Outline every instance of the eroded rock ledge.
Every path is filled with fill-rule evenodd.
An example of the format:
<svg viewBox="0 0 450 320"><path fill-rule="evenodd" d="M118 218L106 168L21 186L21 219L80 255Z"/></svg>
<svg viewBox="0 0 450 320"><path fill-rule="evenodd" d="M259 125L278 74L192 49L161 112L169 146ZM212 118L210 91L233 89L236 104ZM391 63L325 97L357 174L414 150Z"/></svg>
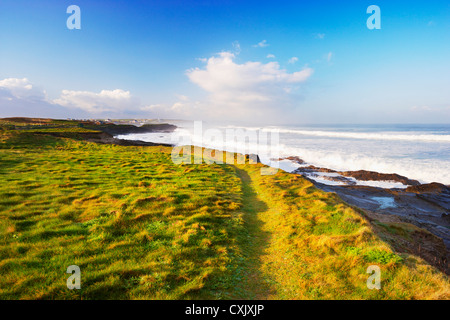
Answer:
<svg viewBox="0 0 450 320"><path fill-rule="evenodd" d="M337 194L346 202L363 210L369 218L380 228L397 228L407 230L406 240L398 236L393 243L397 246L402 246L402 250L418 255L448 274L450 273L448 262L450 258L450 187L437 182L422 184L418 181L396 174L387 174L364 170L352 171L340 171L312 166L306 166L305 162L298 157L280 158L281 161L287 159L303 165L291 173L302 175L320 189L329 192L333 192ZM355 179L361 181L395 181L403 184L405 188L387 188L358 185ZM319 182L313 179L321 174L321 179L337 182L332 185Z"/></svg>

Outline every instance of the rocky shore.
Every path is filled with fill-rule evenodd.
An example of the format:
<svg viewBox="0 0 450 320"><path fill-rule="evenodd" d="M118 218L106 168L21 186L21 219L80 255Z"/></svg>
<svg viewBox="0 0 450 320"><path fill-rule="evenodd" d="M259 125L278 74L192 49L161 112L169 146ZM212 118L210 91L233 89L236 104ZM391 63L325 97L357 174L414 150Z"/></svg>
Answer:
<svg viewBox="0 0 450 320"><path fill-rule="evenodd" d="M327 168L318 167L311 165L306 165L305 161L296 156L290 157L281 158L277 160L289 160L302 166L296 169L293 173L300 174L311 177L320 177L325 180L332 181L345 185L356 185L358 181L384 181L397 182L407 186L417 186L421 185L419 181L410 179L406 177L393 173L388 174L365 170L351 171L338 171Z"/></svg>
<svg viewBox="0 0 450 320"><path fill-rule="evenodd" d="M100 133L83 133L85 139L92 142L107 144L113 144L125 146L169 146L169 147L173 146L172 144L156 143L137 140L128 140L115 138L114 136L121 135L141 133L160 132L173 132L177 127L174 125L165 123L159 124L145 124L140 126L121 124L88 124L84 126L89 129L93 129L103 131Z"/></svg>
<svg viewBox="0 0 450 320"><path fill-rule="evenodd" d="M148 142L139 140L129 140L114 138L118 135L122 135L139 133L162 132L166 133L168 132L172 132L177 128L175 125L167 124L145 124L139 127L133 125L115 124L98 125L91 122L83 122L83 128L94 130L99 132L77 132L76 135L82 139L91 142L103 144L112 144L124 146L165 146L172 147L172 144ZM63 132L42 132L42 134L65 137L67 133Z"/></svg>
<svg viewBox="0 0 450 320"><path fill-rule="evenodd" d="M143 141L139 140L131 140L119 139L108 133L104 132L97 133L80 133L79 135L85 140L91 142L105 144L112 144L124 146L165 146L172 147L172 144L156 143ZM146 131L149 132L160 132L158 131ZM122 133L125 134L127 133Z"/></svg>
<svg viewBox="0 0 450 320"><path fill-rule="evenodd" d="M450 187L439 183L422 184L419 182L397 174L387 174L363 170L355 171L339 171L307 165L303 160L297 157L287 157L279 160L290 160L302 165L291 173L300 174L310 181L317 187L322 190L336 193L343 200L349 204L363 210L369 219L379 224L394 227L410 225L407 236L409 240L395 239L395 245L403 242L402 247L412 253L419 255L448 274L449 270L448 263L450 259ZM403 184L404 188L386 188L363 185L358 185L357 181L392 181ZM321 179L332 183L322 183L313 178L320 175Z"/></svg>
<svg viewBox="0 0 450 320"><path fill-rule="evenodd" d="M99 130L113 136L119 135L132 134L146 133L155 132L173 132L177 127L174 125L166 123L159 124L145 124L141 126L138 126L126 124L86 124L84 127L91 129Z"/></svg>
<svg viewBox="0 0 450 320"><path fill-rule="evenodd" d="M421 185L426 191L421 192L413 187L409 187L405 189L389 189L366 186L333 186L320 183L310 179L317 187L325 191L337 193L346 203L362 209L366 212L367 216L381 222L401 222L408 223L426 230L431 233L429 234L414 229L415 236L419 236L419 245L415 247L413 251L422 256L421 252L431 251L431 263L436 262L442 265L448 274L448 262L450 259L450 188L437 183Z"/></svg>

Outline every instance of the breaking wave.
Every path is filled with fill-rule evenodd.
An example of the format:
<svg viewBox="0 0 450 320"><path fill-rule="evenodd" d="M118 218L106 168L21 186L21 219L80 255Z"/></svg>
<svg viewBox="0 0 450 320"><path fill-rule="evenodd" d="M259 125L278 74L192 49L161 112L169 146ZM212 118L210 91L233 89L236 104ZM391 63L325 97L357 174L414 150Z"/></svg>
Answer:
<svg viewBox="0 0 450 320"><path fill-rule="evenodd" d="M254 133L248 135L254 137L255 131L278 132L280 137L278 145L266 146L261 153L261 146L253 139L244 143L229 142L225 141L197 140L193 133L192 127L178 128L173 134L163 133L136 134L118 137L118 138L141 140L154 142L182 144L191 144L223 150L245 153L259 153L262 163L271 164L270 159L278 157L297 156L309 164L320 167L324 167L340 171L350 171L365 170L383 173L395 173L418 180L422 183L438 182L450 185L450 131L446 128L440 131L433 127L427 128L422 131L418 130L378 131L373 132L373 128L358 132L349 127L346 131L341 128L329 128L322 130L297 129L289 127L241 127L230 126L214 127L223 131L229 129L241 129ZM173 139L177 135L188 139L182 140ZM287 171L292 165L284 164Z"/></svg>
<svg viewBox="0 0 450 320"><path fill-rule="evenodd" d="M287 133L308 136L332 138L358 139L371 140L383 140L406 141L425 141L446 142L450 142L450 135L442 134L430 134L410 133L408 134L392 132L366 133L368 132L349 132L327 131L303 130L292 129L274 128L266 128L262 130L264 131L273 132L277 131L281 133Z"/></svg>

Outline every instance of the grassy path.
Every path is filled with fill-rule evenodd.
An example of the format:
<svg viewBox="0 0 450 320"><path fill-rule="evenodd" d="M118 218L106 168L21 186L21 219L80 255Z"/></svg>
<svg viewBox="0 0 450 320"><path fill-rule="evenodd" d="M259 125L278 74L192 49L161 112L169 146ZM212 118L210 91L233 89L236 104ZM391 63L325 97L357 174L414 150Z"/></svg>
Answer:
<svg viewBox="0 0 450 320"><path fill-rule="evenodd" d="M245 170L236 168L237 173L242 182L243 200L243 213L244 227L246 232L240 235L239 240L239 245L242 251L243 256L241 276L242 279L235 288L236 294L235 298L242 299L268 299L276 293L269 283L270 279L262 271L262 257L267 254L266 250L269 244L271 234L265 230L262 216L268 211L268 207L266 203L260 200L257 193L254 188L251 178Z"/></svg>
<svg viewBox="0 0 450 320"><path fill-rule="evenodd" d="M236 166L235 170L241 181L243 205L241 209L245 230L238 238L243 260L241 264L241 280L235 288L237 295L233 298L244 299L405 299L415 298L448 299L448 281L440 273L414 257L405 255L399 256L373 232L371 226L359 213L343 204L335 195L325 193L315 188L308 182L291 175L281 174L269 176L261 176L259 168L250 166ZM382 290L369 290L366 285L367 277L366 268L371 265L378 265L382 271Z"/></svg>

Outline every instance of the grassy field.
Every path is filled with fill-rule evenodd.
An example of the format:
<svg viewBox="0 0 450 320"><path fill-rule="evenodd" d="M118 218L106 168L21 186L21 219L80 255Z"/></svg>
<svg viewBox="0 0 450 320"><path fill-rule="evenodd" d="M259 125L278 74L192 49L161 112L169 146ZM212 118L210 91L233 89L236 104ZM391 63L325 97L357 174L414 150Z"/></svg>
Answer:
<svg viewBox="0 0 450 320"><path fill-rule="evenodd" d="M171 160L171 148L103 145L68 138L77 134L76 123L62 124L60 129L51 128L47 133L58 131L67 133L67 138L37 133L41 129L34 127L19 128L9 123L0 126L0 299L449 299L450 288L447 276L417 257L396 252L378 235L362 213L346 205L334 194L322 192L302 177L279 171L276 175L260 175L261 164L230 165L206 164L175 165ZM66 286L68 265L78 265L81 269L81 290L69 290ZM381 290L369 290L366 285L368 266L376 264L381 268Z"/></svg>

